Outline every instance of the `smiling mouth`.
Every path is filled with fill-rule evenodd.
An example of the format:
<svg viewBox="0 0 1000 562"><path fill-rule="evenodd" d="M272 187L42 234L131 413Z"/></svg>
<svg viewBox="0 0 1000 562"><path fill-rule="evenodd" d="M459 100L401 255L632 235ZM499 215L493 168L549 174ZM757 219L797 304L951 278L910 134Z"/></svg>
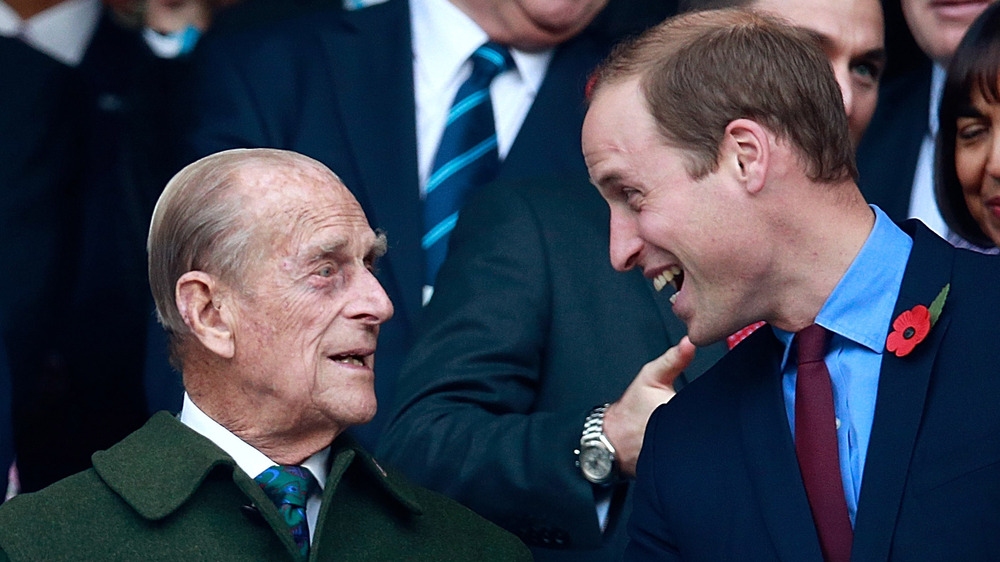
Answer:
<svg viewBox="0 0 1000 562"><path fill-rule="evenodd" d="M670 298L671 305L675 302L677 297L677 293L682 287L684 279L684 273L679 265L673 265L662 272L653 278L654 289L659 292L663 290L668 285L672 285L675 291Z"/></svg>

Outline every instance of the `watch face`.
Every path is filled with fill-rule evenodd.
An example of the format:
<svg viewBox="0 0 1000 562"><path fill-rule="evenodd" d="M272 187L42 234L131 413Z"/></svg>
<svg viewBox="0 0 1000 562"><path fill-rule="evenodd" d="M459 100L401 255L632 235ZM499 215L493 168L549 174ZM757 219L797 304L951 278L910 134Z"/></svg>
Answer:
<svg viewBox="0 0 1000 562"><path fill-rule="evenodd" d="M601 483L609 477L612 471L613 463L613 459L610 452L600 447L587 447L582 449L579 457L580 467L582 472L587 480L594 483Z"/></svg>

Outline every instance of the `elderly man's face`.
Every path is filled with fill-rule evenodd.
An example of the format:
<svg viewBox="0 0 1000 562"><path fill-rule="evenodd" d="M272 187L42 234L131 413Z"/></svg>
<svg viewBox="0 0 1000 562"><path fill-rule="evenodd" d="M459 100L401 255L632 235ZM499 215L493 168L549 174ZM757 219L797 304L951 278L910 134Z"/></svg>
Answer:
<svg viewBox="0 0 1000 562"><path fill-rule="evenodd" d="M950 60L963 36L972 23L994 0L953 0L949 1L931 0L901 0L903 15L916 42L923 52L936 62L945 64Z"/></svg>
<svg viewBox="0 0 1000 562"><path fill-rule="evenodd" d="M234 296L237 314L234 330L236 353L234 359L244 380L242 386L255 402L272 409L277 406L288 418L274 421L276 428L303 427L314 425L343 427L369 422L376 410L373 382L374 353L380 324L392 317L393 306L372 272L373 262L382 250L382 243L369 226L364 213L352 195L329 174L274 172L258 169L246 175L257 178L257 186L250 186L254 236L261 250L260 259L245 273L243 291Z"/></svg>
<svg viewBox="0 0 1000 562"><path fill-rule="evenodd" d="M687 324L691 341L699 346L716 341L760 318L755 312L754 301L760 293L761 273L768 261L761 253L766 250L747 215L746 193L720 170L695 181L686 170L686 152L666 145L646 107L636 79L622 83L606 85L596 92L585 119L582 136L583 151L591 179L610 206L610 253L613 266L621 272L639 266L658 290L671 285L677 290L671 297L674 313Z"/></svg>
<svg viewBox="0 0 1000 562"><path fill-rule="evenodd" d="M820 40L823 48L829 59L841 90L852 139L856 147L876 110L879 80L885 65L885 56L882 8L878 0L757 0L752 7L784 18L793 24L813 31Z"/></svg>
<svg viewBox="0 0 1000 562"><path fill-rule="evenodd" d="M583 30L606 5L609 0L450 0L476 22L494 41L526 50L540 50L555 46L573 37Z"/></svg>

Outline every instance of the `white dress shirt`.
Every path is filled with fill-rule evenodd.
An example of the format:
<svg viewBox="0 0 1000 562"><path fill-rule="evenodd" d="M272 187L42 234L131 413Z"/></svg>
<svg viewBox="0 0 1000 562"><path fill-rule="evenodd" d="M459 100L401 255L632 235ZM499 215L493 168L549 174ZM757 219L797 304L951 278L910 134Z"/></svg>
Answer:
<svg viewBox="0 0 1000 562"><path fill-rule="evenodd" d="M410 0L410 8L413 49L414 81L419 177L422 197L445 125L451 104L461 85L471 75L472 65L469 59L475 50L490 39L475 22L448 0ZM494 79L490 87L498 144L498 151L501 161L506 157L543 81L553 50L531 53L510 49L511 54L517 69L509 69Z"/></svg>
<svg viewBox="0 0 1000 562"><path fill-rule="evenodd" d="M182 408L179 418L182 423L211 441L234 459L236 463L250 478L254 478L267 469L278 464L258 450L238 437L206 414L191 400L185 391ZM314 534L322 497L322 491L325 486L327 474L327 462L330 451L328 447L307 458L301 466L307 468L317 480L319 487L307 500L306 512L311 543Z"/></svg>
<svg viewBox="0 0 1000 562"><path fill-rule="evenodd" d="M916 167L911 194L908 217L919 219L940 236L948 239L949 231L939 210L934 191L934 176L936 139L938 131L938 114L946 73L943 67L935 63L932 69L930 100L928 111L928 128L923 139Z"/></svg>
<svg viewBox="0 0 1000 562"><path fill-rule="evenodd" d="M100 0L67 0L40 12L24 21L8 4L0 0L0 36L17 37L34 48L69 66L76 67L82 60L100 20L102 7Z"/></svg>

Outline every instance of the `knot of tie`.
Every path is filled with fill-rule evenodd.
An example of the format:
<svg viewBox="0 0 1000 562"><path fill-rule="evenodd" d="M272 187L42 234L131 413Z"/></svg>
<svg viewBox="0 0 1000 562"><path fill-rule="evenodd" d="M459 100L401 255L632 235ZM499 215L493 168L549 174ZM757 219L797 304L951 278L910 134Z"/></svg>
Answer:
<svg viewBox="0 0 1000 562"><path fill-rule="evenodd" d="M473 66L472 77L486 85L490 83L492 79L509 68L514 67L514 62L507 48L493 42L488 42L476 49L471 57Z"/></svg>
<svg viewBox="0 0 1000 562"><path fill-rule="evenodd" d="M277 465L269 468L257 476L255 480L276 507L291 531L294 539L302 554L307 555L309 547L309 533L305 507L309 496L318 485L312 474L305 467Z"/></svg>
<svg viewBox="0 0 1000 562"><path fill-rule="evenodd" d="M829 339L829 331L817 324L813 324L796 333L795 338L798 348L798 364L801 365L812 362L823 361L826 351L827 344Z"/></svg>

